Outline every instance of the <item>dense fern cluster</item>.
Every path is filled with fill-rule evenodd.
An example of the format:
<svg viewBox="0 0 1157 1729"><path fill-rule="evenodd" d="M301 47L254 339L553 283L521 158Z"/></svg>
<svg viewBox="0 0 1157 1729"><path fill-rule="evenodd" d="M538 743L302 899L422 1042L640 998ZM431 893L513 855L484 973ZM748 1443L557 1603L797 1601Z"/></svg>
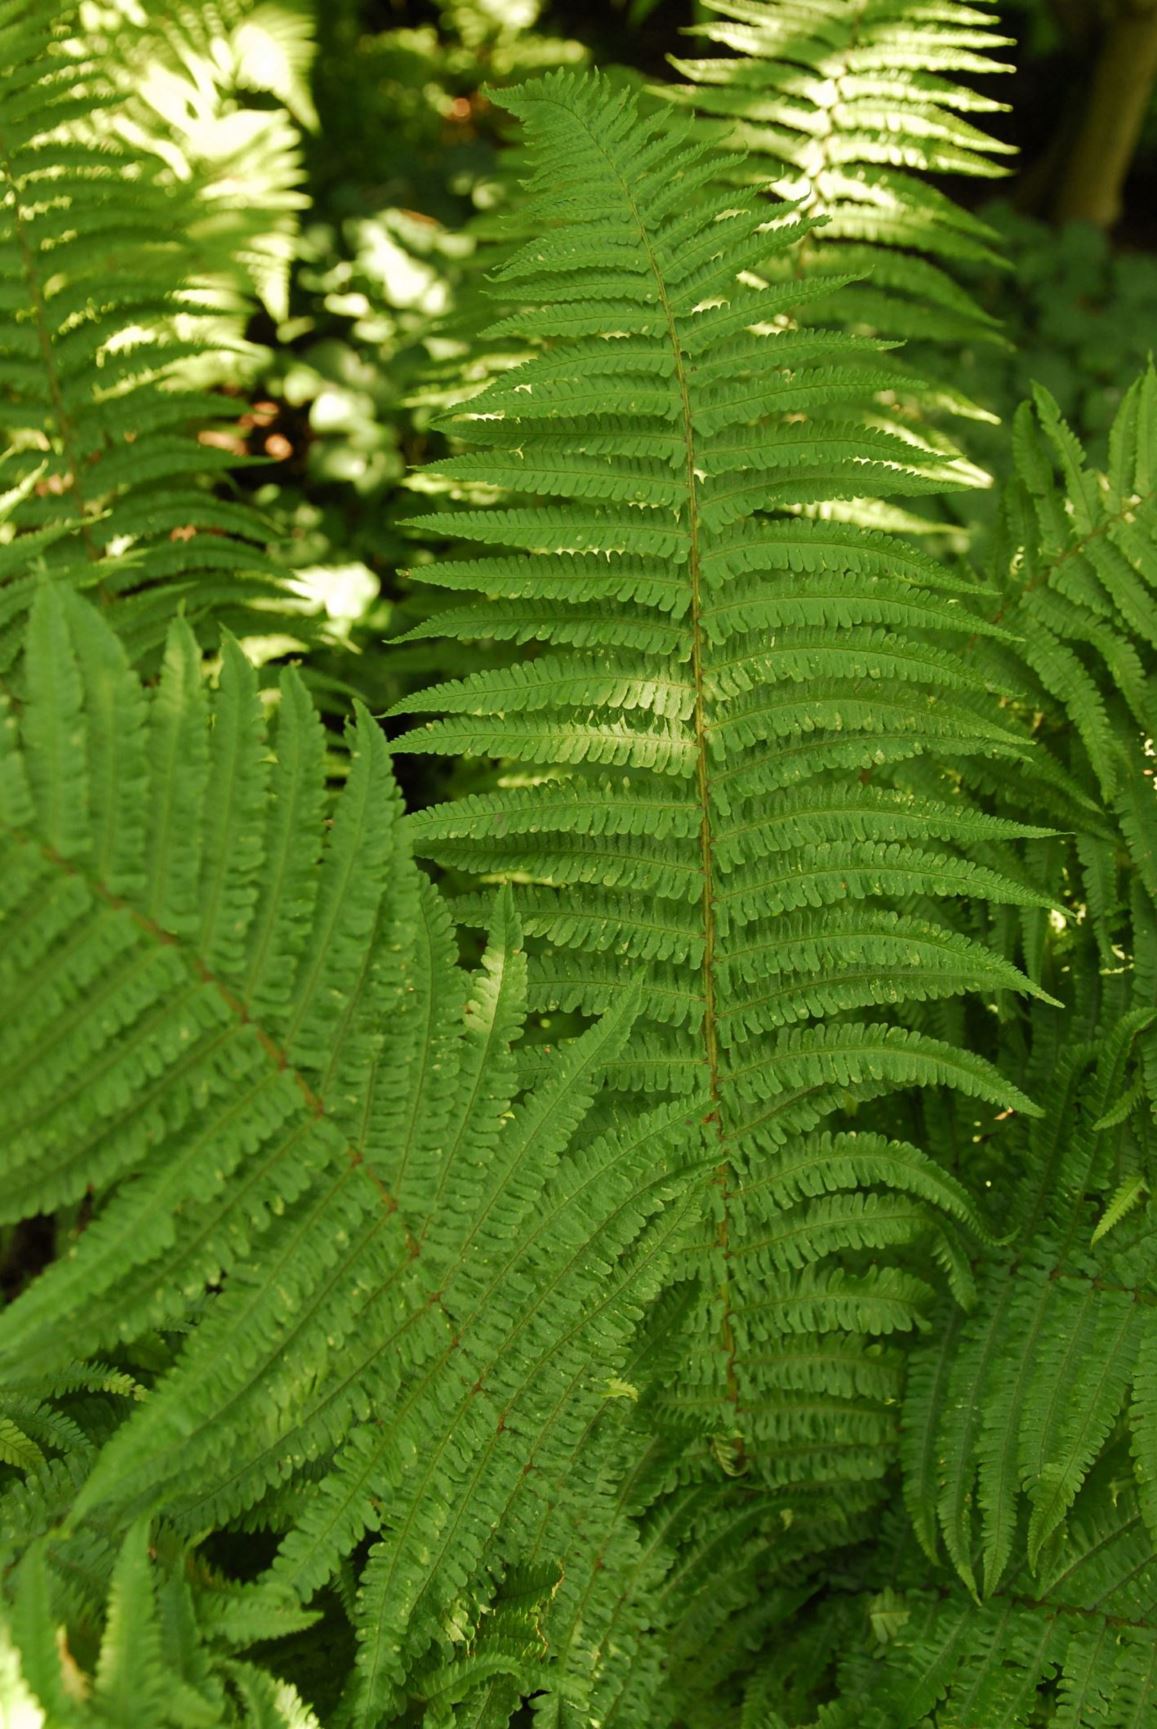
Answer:
<svg viewBox="0 0 1157 1729"><path fill-rule="evenodd" d="M305 633L253 514L223 496L205 430L222 412L184 373L186 320L215 305L194 241L198 210L69 7L4 0L2 398L11 440L5 522L0 912L1 1229L36 1262L0 1318L0 1720L26 1726L643 1729L1147 1729L1157 1709L1157 1245L1151 1199L1157 1094L1157 824L1153 810L1157 376L1150 369L1123 401L1100 476L1043 390L1015 418L990 569L940 561L899 532L909 504L979 477L926 416L947 400L896 358L896 336L981 339L986 320L951 283L952 262L988 240L918 173L983 169L992 149L967 118L993 106L954 83L988 66L989 14L974 6L719 3L702 33L728 54L680 66L679 113L598 76L557 71L505 94L531 159L484 339L525 353L443 419L454 452L426 471L445 506L415 524L443 603L411 639L453 642L477 669L399 702L394 753L466 760L469 792L405 813L379 720L357 705L341 738L315 712ZM305 664L263 681L244 639L296 640ZM808 181L769 199L763 152ZM190 54L198 19L177 7L173 54Z"/></svg>

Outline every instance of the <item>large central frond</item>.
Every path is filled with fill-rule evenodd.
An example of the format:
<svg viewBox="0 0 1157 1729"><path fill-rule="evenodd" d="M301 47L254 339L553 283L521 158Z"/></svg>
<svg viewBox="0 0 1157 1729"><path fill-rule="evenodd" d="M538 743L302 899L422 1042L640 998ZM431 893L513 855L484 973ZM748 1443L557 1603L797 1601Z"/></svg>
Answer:
<svg viewBox="0 0 1157 1729"><path fill-rule="evenodd" d="M857 1373L830 1337L846 1330L839 1266L938 1227L929 1201L960 1214L964 1202L920 1155L853 1132L814 1137L829 1114L897 1087L948 1084L977 1099L1031 1108L986 1062L928 1034L913 1005L966 991L1024 985L1015 969L949 927L937 906L961 894L1038 906L1033 887L967 851L1025 830L972 812L952 778L927 762L1025 750L958 646L975 633L1003 634L973 611L965 587L908 545L825 519L828 501L950 484L952 463L922 444L862 424L865 381L884 399L898 378L882 344L788 325L801 285L759 288L745 273L804 232L793 212L711 190L719 160L670 112L646 118L599 82L554 75L503 99L525 120L537 175L523 219L540 230L497 273L519 309L503 322L539 351L472 399L453 429L482 449L437 466L465 487L496 487L495 503L426 517L425 532L489 544L492 555L426 566L423 577L481 598L439 622L462 637L537 640L547 646L521 663L438 687L398 708L443 713L398 747L506 760L494 790L412 820L418 850L474 875L517 876L539 1007L595 1013L642 976L649 1022L613 1071L624 1093L708 1089L716 1175L698 1259L709 1315L684 1379L687 1419L703 1433L736 1437L774 1481L876 1475L890 1443L892 1416L869 1398L849 1413ZM767 1295L786 1277L814 1293L812 1369L771 1359L765 1341L793 1327ZM867 1316L874 1270L855 1275L857 1314Z"/></svg>

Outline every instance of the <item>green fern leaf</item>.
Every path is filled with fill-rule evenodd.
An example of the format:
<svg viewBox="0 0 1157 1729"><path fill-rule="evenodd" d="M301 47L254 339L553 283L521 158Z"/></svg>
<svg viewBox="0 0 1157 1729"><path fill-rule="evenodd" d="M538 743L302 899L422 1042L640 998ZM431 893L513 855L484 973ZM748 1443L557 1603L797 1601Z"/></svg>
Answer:
<svg viewBox="0 0 1157 1729"><path fill-rule="evenodd" d="M219 471L242 461L200 441L193 428L229 420L236 408L181 381L182 366L211 352L212 335L181 336L177 325L206 325L213 298L196 282L204 267L195 238L199 213L189 186L165 175L159 156L98 120L117 103L113 54L101 54L92 31L78 28L77 6L64 0L3 0L0 10L0 181L5 191L0 226L0 293L8 310L0 329L0 371L6 382L2 422L8 434L9 505L22 561L5 573L0 598L0 663L9 668L20 646L19 626L35 592L35 558L62 579L118 605L119 625L135 659L155 656L178 604L200 618L212 607L238 628L269 635L270 604L276 601L278 628L312 634L303 606L293 604L277 566L260 550L268 532L259 514L212 492Z"/></svg>
<svg viewBox="0 0 1157 1729"><path fill-rule="evenodd" d="M1017 757L1027 746L995 708L996 679L975 676L951 641L987 631L967 585L894 539L807 516L813 502L863 488L919 491L939 459L869 428L849 404L898 382L877 344L772 323L781 290L750 285L749 268L774 253L787 262L801 226L745 194L724 204L705 173L705 145L668 111L648 116L598 82L559 73L503 98L525 122L535 172L524 217L533 235L497 273L533 357L495 379L449 424L477 450L437 466L468 493L487 482L505 496L423 519L423 532L490 545L489 558L455 558L423 568L434 583L506 600L500 631L527 631L544 652L405 699L394 712L444 715L403 735L396 748L510 761L520 781L408 819L415 848L460 873L519 882L532 1006L589 1014L609 1009L633 974L645 979L645 1022L608 1074L623 1094L708 1092L718 1170L705 1199L711 1223L693 1259L704 1303L687 1358L701 1434L741 1435L745 1462L781 1481L780 1438L797 1419L785 1390L763 1384L762 1343L746 1365L738 1315L759 1309L762 1279L825 1264L846 1278L856 1257L928 1241L962 1295L971 1283L955 1238L935 1225L948 1191L910 1190L899 1163L884 1161L900 1187L890 1198L760 1191L755 1173L839 1110L902 1087L947 1087L1032 1114L1033 1102L978 1059L906 1020L915 1005L966 991L1027 987L1024 977L914 907L963 898L1042 905L1041 892L971 855L997 832L942 779L917 794L880 771L918 758ZM795 1469L877 1477L880 1453L860 1448L836 1466L853 1382L832 1363L831 1399ZM779 1218L799 1255L756 1247ZM452 628L484 635L489 603L452 619ZM461 919L485 920L484 901L468 896L455 906ZM876 1412L864 1419L877 1440L895 1426Z"/></svg>

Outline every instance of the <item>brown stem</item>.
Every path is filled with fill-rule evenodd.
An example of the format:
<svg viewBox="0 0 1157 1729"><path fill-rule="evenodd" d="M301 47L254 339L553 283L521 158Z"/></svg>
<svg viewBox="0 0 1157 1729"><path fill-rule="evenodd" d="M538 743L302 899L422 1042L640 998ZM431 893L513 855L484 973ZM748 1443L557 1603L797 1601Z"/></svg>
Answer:
<svg viewBox="0 0 1157 1729"><path fill-rule="evenodd" d="M1058 192L1055 213L1058 220L1084 219L1106 229L1112 227L1121 213L1123 190L1157 76L1157 0L1134 0L1118 9L1104 38L1094 72L1085 115Z"/></svg>

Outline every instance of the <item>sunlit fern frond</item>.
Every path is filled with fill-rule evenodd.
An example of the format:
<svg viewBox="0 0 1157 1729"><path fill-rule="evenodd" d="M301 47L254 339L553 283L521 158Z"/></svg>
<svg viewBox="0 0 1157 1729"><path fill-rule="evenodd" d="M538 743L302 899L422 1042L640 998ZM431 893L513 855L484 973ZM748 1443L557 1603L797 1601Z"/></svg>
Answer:
<svg viewBox="0 0 1157 1729"><path fill-rule="evenodd" d="M705 1294L689 1356L670 1385L667 1415L772 1484L872 1479L884 1471L896 1438L891 1397L859 1394L870 1339L914 1325L914 1308L895 1310L877 1257L921 1242L967 1288L954 1233L973 1219L965 1194L915 1147L827 1122L849 1105L909 1086L954 1087L973 1100L1034 1108L985 1062L904 1022L905 1004L1026 984L1019 973L951 926L954 896L1041 905L1033 885L969 856L984 839L1028 832L977 813L938 766L989 755L1022 762L1027 746L959 652L968 635L1003 631L981 619L968 587L898 540L800 511L846 492L919 490L942 475L936 455L865 428L844 406L861 395L867 368L886 390L890 360L863 338L780 328L774 315L800 289L749 285L745 267L792 245L802 226L751 197L723 199L711 150L669 110L646 117L600 82L558 74L505 98L526 121L537 172L527 212L540 231L499 273L513 328L540 352L471 399L452 428L476 450L437 467L462 486L499 488L498 500L424 518L425 533L483 544L422 572L464 600L440 625L457 636L542 642L541 653L400 703L397 713L441 712L396 747L504 761L495 790L414 816L415 847L458 873L518 880L535 1007L598 1013L641 979L647 1018L612 1073L626 1096L709 1090L717 1166L692 1260ZM905 785L903 764L929 764L932 793ZM466 897L460 912L477 920L484 902Z"/></svg>
<svg viewBox="0 0 1157 1729"><path fill-rule="evenodd" d="M136 656L154 655L177 608L248 634L279 635L308 629L262 549L267 532L261 517L231 490L227 474L244 462L211 429L237 415L237 404L181 386L178 369L204 349L199 338L179 335L174 318L195 324L208 305L188 288L196 258L185 237L195 203L185 189L167 182L156 155L92 131L92 117L117 99L108 66L75 31L76 8L57 1L4 0L0 10L0 295L0 364L4 385L0 424L10 446L0 467L9 537L0 548L0 661L9 665L18 648L20 623L41 573L59 576L116 606L119 627Z"/></svg>
<svg viewBox="0 0 1157 1729"><path fill-rule="evenodd" d="M1011 39L1000 34L988 2L946 5L928 0L706 0L706 18L689 32L720 51L708 58L671 57L674 67L687 81L677 96L713 120L731 146L744 152L742 179L772 185L778 196L801 200L803 211L826 221L808 244L814 263L822 271L871 279L837 308L886 336L926 338L949 347L991 336L994 322L953 279L952 266L962 260L998 263L986 224L949 198L932 177L1000 175L1010 147L982 131L983 120L1005 106L973 87L1009 67L997 57Z"/></svg>

